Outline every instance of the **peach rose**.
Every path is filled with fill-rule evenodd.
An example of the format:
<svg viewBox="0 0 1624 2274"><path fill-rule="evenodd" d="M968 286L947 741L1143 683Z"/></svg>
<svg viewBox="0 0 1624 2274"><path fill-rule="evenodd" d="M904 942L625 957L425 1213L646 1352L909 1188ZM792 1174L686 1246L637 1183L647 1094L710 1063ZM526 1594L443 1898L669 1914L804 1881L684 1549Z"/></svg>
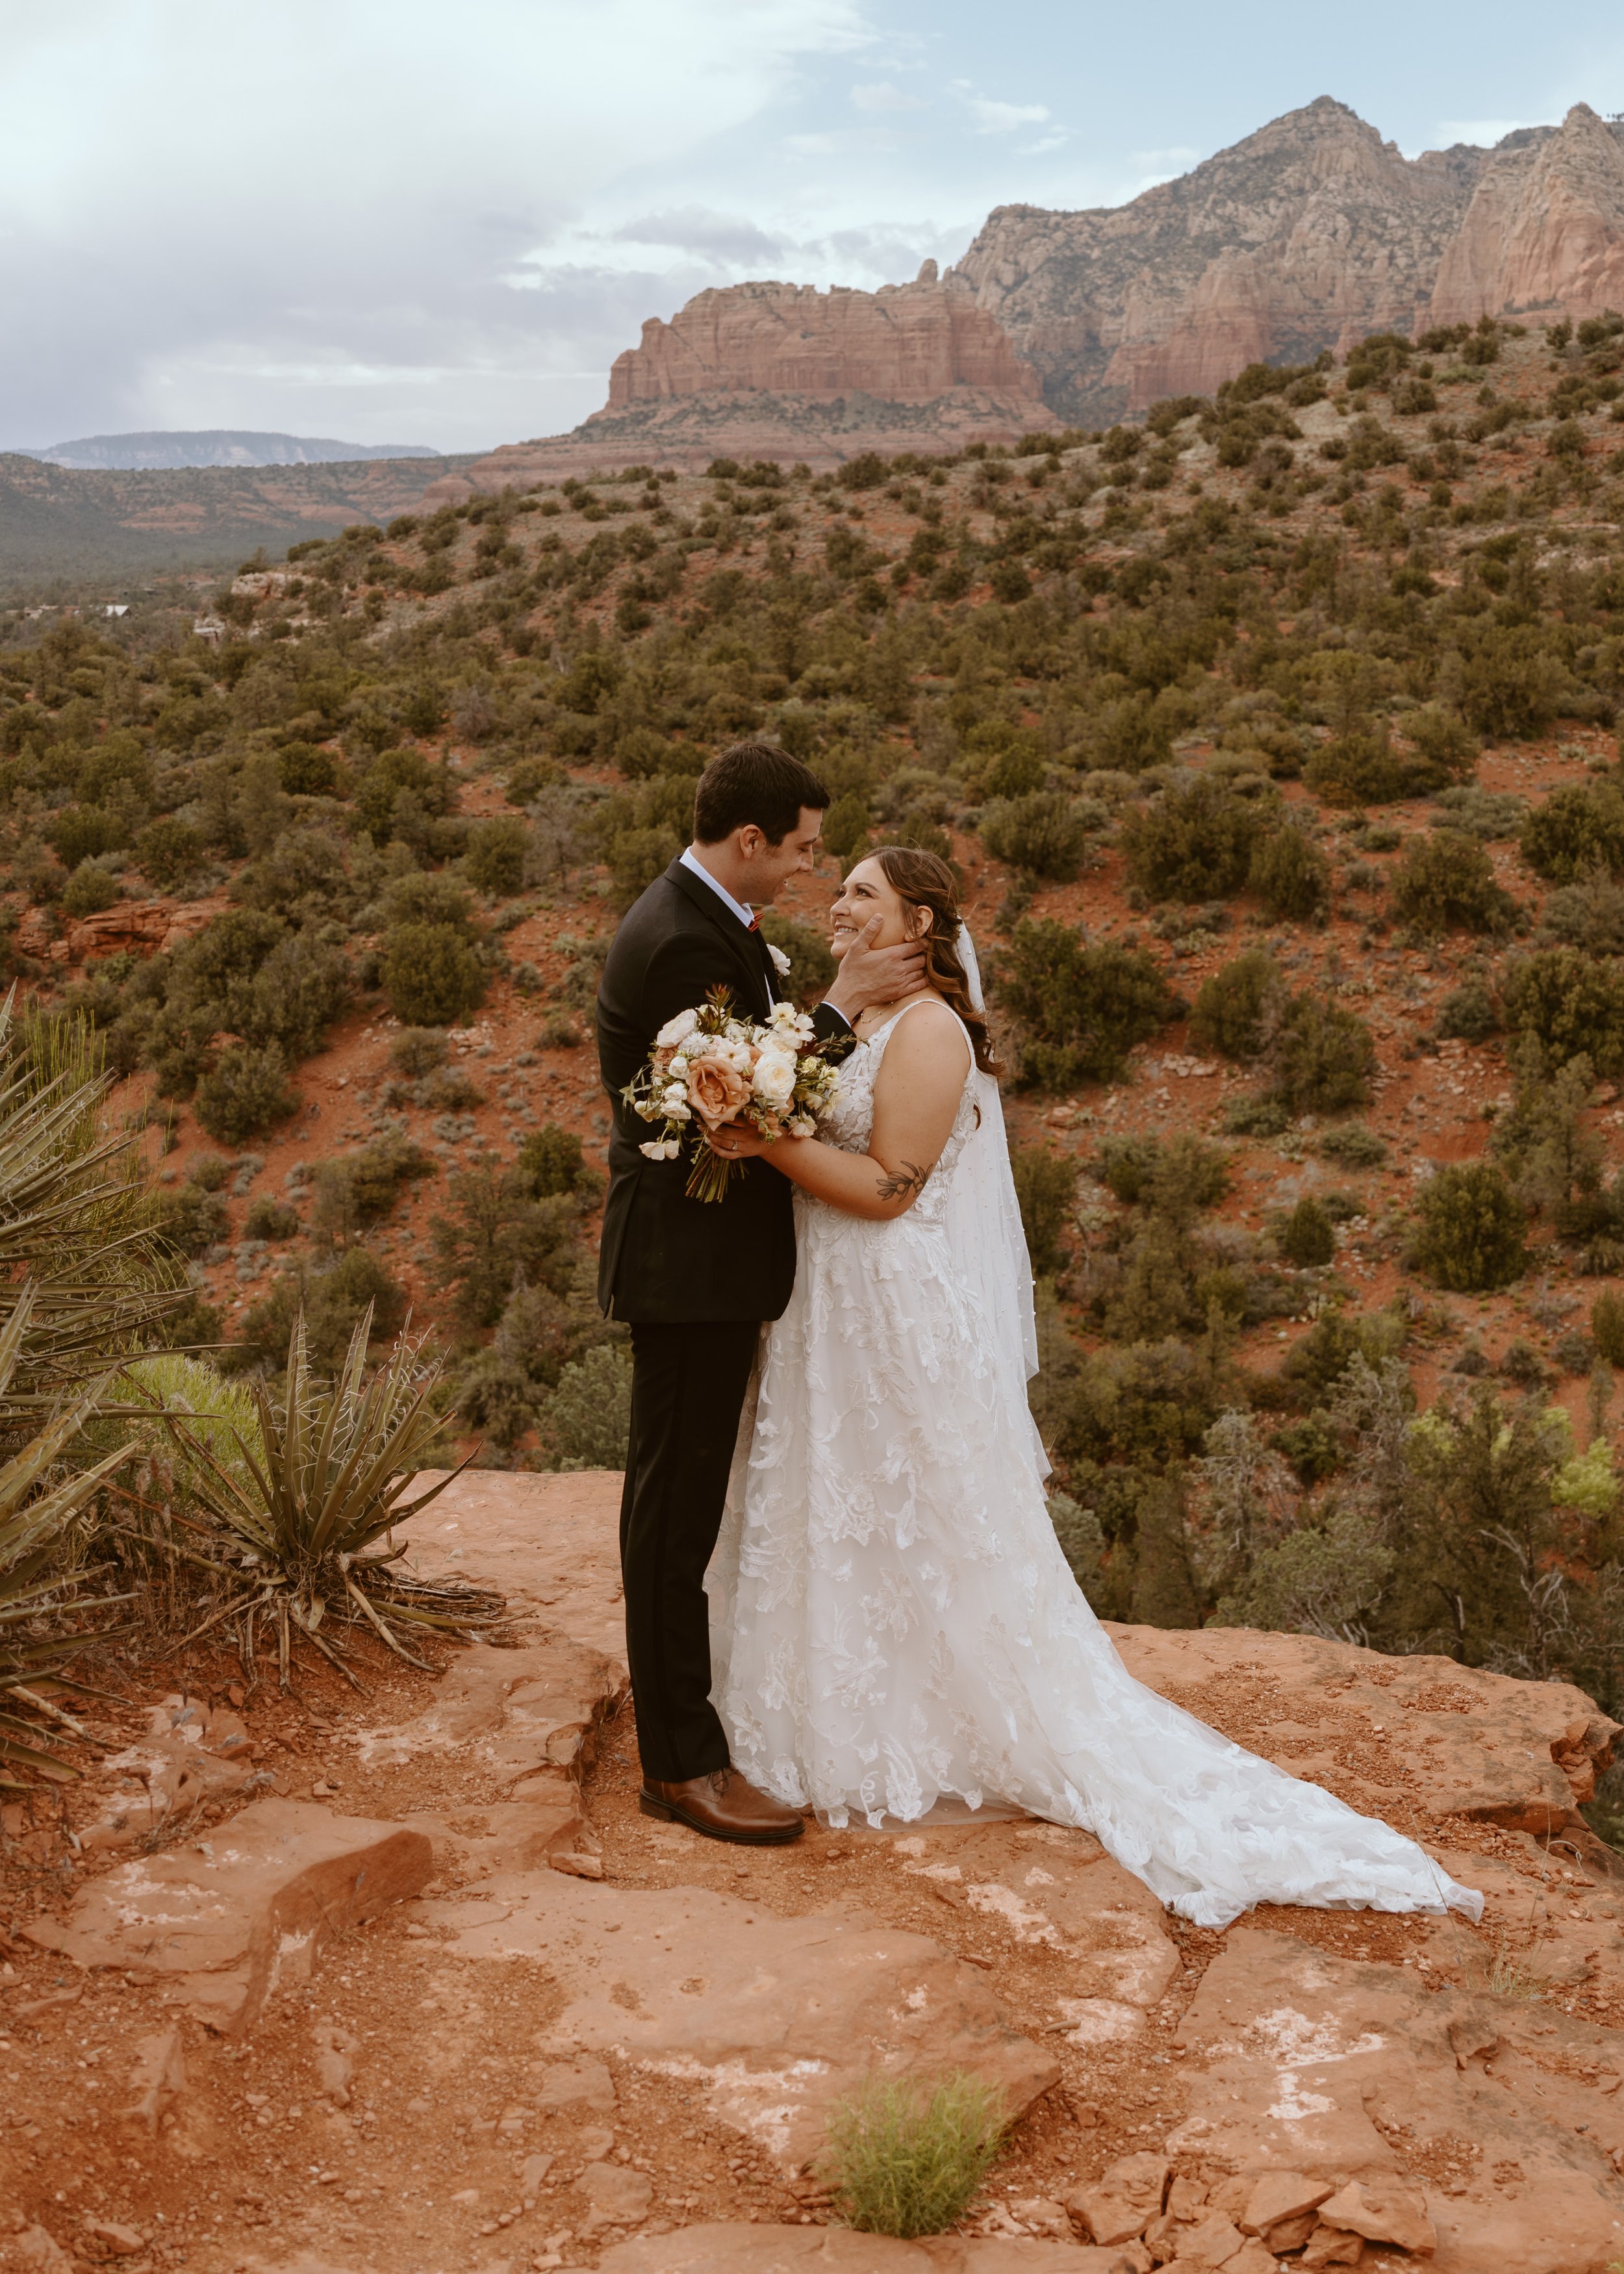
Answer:
<svg viewBox="0 0 1624 2274"><path fill-rule="evenodd" d="M688 1100L696 1113L712 1130L733 1118L750 1096L750 1081L718 1052L690 1058L687 1084Z"/></svg>

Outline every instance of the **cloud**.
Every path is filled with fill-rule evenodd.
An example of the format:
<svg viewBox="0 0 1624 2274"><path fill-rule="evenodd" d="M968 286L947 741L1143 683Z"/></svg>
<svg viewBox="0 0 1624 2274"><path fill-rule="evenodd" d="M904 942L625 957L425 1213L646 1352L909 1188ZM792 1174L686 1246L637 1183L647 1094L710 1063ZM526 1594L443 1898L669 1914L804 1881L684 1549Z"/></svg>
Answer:
<svg viewBox="0 0 1624 2274"><path fill-rule="evenodd" d="M613 242L648 247L669 248L731 263L777 259L781 252L781 242L747 219L697 206L650 215L622 224L606 233Z"/></svg>
<svg viewBox="0 0 1624 2274"><path fill-rule="evenodd" d="M563 240L624 184L603 229L689 215L681 179L701 154L793 98L804 72L845 65L871 43L856 0L462 0L454 28L440 11L380 0L282 0L274 40L252 11L215 10L201 39L194 0L62 0L55 9L0 0L0 298L8 318L0 358L0 447L118 427L244 425L473 448L572 421L602 401L601 372L636 332L673 254L704 282L721 252L756 260L750 224L718 212L712 247L643 248L635 274L599 246L589 288L513 289L533 248Z"/></svg>
<svg viewBox="0 0 1624 2274"><path fill-rule="evenodd" d="M976 132L985 134L1009 132L1021 126L1043 124L1050 119L1051 114L1048 107L1041 104L1023 105L977 97L969 99L968 107L977 121Z"/></svg>
<svg viewBox="0 0 1624 2274"><path fill-rule="evenodd" d="M888 82L854 85L851 90L851 101L858 109L875 113L915 111L929 107L924 98L908 94Z"/></svg>
<svg viewBox="0 0 1624 2274"><path fill-rule="evenodd" d="M1440 120L1435 130L1437 139L1432 147L1447 148L1459 142L1482 147L1492 147L1507 134L1524 127L1541 123L1519 119L1495 119Z"/></svg>

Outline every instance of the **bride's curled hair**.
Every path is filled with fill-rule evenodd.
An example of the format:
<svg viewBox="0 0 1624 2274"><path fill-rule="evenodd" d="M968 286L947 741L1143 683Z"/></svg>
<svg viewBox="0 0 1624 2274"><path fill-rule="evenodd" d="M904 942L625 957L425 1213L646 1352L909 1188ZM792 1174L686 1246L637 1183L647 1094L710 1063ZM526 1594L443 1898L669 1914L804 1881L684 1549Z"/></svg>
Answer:
<svg viewBox="0 0 1624 2274"><path fill-rule="evenodd" d="M956 880L948 863L931 853L910 847L885 846L865 856L876 862L888 882L909 907L929 912L925 971L927 979L962 1020L970 1036L975 1064L984 1073L996 1071L984 1011L974 1005L958 945L960 919Z"/></svg>

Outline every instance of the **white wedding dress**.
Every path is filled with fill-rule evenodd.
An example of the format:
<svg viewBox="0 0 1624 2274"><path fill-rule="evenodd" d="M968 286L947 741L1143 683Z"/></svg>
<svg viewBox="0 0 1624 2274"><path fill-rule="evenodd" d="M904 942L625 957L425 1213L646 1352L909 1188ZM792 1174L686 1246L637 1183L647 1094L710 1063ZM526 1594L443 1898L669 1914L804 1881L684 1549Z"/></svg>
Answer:
<svg viewBox="0 0 1624 2274"><path fill-rule="evenodd" d="M939 1803L1008 1810L1086 1828L1172 1909L1199 1926L1222 1927L1257 1901L1480 1915L1482 1897L1455 1884L1409 1839L1245 1751L1131 1677L1071 1575L1045 1509L1046 1460L1026 1402L1026 1378L1035 1367L1030 1286L995 1081L971 1068L948 1143L913 1209L889 1223L862 1220L797 1192L798 1271L789 1307L764 1336L754 1418L748 1404L726 1513L709 1574L714 1697L737 1766L756 1786L830 1822L918 1820ZM867 1149L874 1085L896 1019L849 1054L820 1134L845 1148Z"/></svg>

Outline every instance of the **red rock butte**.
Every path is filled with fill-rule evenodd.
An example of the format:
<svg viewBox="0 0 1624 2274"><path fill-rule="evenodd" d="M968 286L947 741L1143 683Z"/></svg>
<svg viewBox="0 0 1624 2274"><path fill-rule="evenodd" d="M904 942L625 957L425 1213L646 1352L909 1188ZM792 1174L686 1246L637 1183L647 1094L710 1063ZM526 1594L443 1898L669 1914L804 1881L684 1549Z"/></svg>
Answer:
<svg viewBox="0 0 1624 2274"><path fill-rule="evenodd" d="M929 261L914 283L868 292L766 282L701 292L668 323L655 318L644 323L641 345L619 356L612 368L608 404L569 435L501 448L470 470L470 485L489 489L532 484L641 462L700 471L718 456L831 468L866 451L943 453L974 440L1009 444L1030 431L1058 430L1062 423L1044 403L1038 373L1017 354L997 318L979 308L966 286L941 282ZM432 486L429 501L468 494L468 486L454 480Z"/></svg>

